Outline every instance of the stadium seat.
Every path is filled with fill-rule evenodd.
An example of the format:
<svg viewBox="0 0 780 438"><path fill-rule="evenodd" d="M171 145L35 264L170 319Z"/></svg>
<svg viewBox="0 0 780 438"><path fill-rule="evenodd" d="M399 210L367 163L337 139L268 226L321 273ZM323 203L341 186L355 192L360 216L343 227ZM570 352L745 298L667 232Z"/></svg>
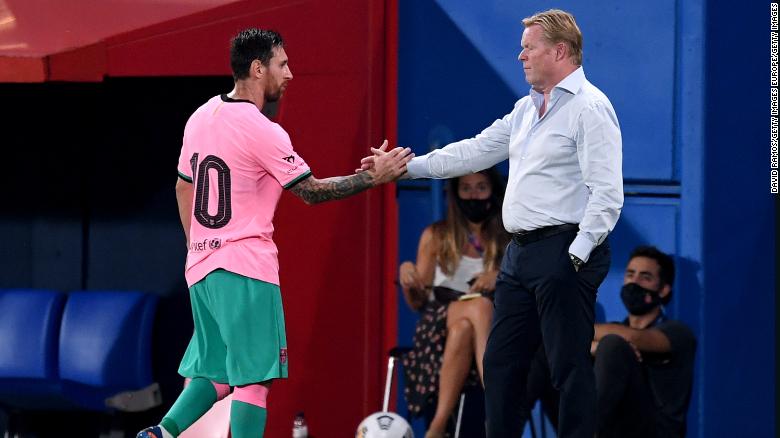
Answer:
<svg viewBox="0 0 780 438"><path fill-rule="evenodd" d="M68 403L61 397L61 389L58 372L58 347L62 314L66 299L65 294L49 290L19 289L0 290L0 307L4 315L0 319L0 405L8 409L18 409L45 408Z"/></svg>
<svg viewBox="0 0 780 438"><path fill-rule="evenodd" d="M65 396L83 409L102 411L117 409L124 411L142 411L161 404L159 386L152 380L151 361L151 338L157 299L155 295L138 292L100 291L79 291L70 293L64 310L59 340L59 370Z"/></svg>

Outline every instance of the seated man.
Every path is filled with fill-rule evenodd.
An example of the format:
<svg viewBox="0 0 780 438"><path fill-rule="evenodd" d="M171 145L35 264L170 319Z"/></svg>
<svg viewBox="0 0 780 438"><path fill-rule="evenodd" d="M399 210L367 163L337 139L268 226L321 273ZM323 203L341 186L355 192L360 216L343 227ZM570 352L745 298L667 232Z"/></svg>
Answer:
<svg viewBox="0 0 780 438"><path fill-rule="evenodd" d="M632 252L625 274L621 298L630 315L621 323L597 324L591 350L593 355L598 399L598 437L684 437L686 432L686 414L691 394L696 340L690 329L681 322L667 319L662 306L670 301L674 276L673 258L653 247L641 246ZM540 398L553 424L557 423L558 397L551 385L544 352L541 348L531 367L526 402L528 409Z"/></svg>

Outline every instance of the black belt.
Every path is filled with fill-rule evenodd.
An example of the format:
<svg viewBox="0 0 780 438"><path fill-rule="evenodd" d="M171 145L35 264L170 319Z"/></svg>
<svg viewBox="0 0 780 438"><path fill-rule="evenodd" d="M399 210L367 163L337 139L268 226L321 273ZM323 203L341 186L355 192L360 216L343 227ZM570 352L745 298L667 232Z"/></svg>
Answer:
<svg viewBox="0 0 780 438"><path fill-rule="evenodd" d="M572 230L577 230L580 226L577 224L562 224L560 225L550 226L528 231L524 231L513 233L512 240L519 245L524 245L550 237L557 234Z"/></svg>

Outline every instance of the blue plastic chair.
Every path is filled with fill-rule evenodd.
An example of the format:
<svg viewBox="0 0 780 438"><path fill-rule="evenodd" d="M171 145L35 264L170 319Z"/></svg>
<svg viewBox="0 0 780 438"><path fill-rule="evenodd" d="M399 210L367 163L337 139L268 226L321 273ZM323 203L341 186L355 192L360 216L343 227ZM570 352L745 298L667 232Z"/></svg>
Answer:
<svg viewBox="0 0 780 438"><path fill-rule="evenodd" d="M0 394L0 404L7 409L38 409L60 406L68 402L63 398L58 372L58 349L61 319L66 299L64 294L49 290L19 289L0 290Z"/></svg>
<svg viewBox="0 0 780 438"><path fill-rule="evenodd" d="M65 396L83 409L98 411L110 411L114 409L126 411L141 411L157 405L161 402L159 387L152 379L151 353L152 331L158 296L139 292L99 291L79 291L70 293L64 310L59 340L59 372Z"/></svg>

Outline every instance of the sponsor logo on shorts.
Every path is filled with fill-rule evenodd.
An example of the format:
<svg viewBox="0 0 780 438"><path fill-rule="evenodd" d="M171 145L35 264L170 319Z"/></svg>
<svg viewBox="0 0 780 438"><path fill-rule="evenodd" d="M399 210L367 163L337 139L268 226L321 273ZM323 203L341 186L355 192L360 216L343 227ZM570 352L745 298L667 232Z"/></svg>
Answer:
<svg viewBox="0 0 780 438"><path fill-rule="evenodd" d="M207 239L209 238L201 240L203 241L192 242L189 248L191 252L200 252L208 250L214 250L220 248L222 243L220 238L215 238Z"/></svg>
<svg viewBox="0 0 780 438"><path fill-rule="evenodd" d="M283 348L281 349L280 350L280 363L283 365L287 363L288 357L287 348Z"/></svg>

